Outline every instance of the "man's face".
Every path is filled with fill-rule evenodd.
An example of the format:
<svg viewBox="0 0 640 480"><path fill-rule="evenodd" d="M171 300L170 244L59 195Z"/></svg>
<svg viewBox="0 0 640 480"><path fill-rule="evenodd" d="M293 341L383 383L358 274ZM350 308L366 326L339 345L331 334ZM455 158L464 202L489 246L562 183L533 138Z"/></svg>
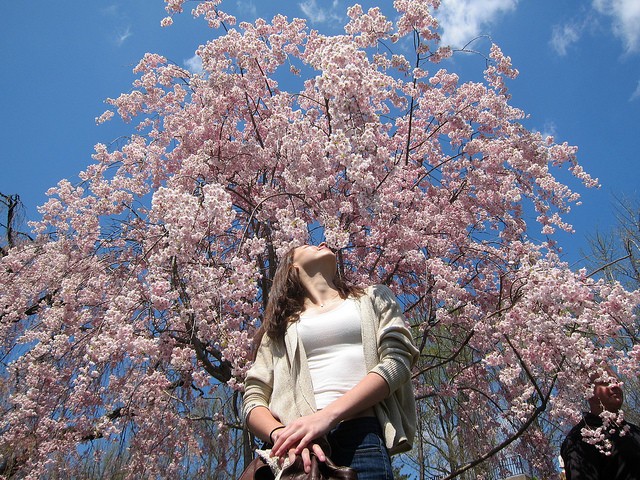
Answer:
<svg viewBox="0 0 640 480"><path fill-rule="evenodd" d="M621 408L623 401L623 392L620 383L614 380L609 382L596 383L594 389L594 396L589 400L593 414L594 413L599 413L603 410L612 412L616 412ZM594 412L594 409L600 411Z"/></svg>

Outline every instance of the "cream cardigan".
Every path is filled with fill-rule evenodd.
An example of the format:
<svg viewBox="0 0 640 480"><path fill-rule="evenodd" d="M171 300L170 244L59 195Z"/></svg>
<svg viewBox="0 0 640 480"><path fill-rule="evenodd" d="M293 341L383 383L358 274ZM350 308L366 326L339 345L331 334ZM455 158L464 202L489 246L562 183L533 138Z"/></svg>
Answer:
<svg viewBox="0 0 640 480"><path fill-rule="evenodd" d="M367 289L365 294L355 299L361 315L364 356L367 370L378 374L388 383L391 394L373 408L382 428L385 442L390 454L400 453L411 449L416 427L416 414L415 399L411 383L411 369L419 354L395 297L389 288L383 285L375 285ZM291 323L286 330L284 344L278 344L265 335L259 347L255 362L246 375L243 405L243 417L245 421L250 411L257 406L267 407L276 418L286 425L297 418L314 413L316 408L311 378L303 345L298 337L295 323Z"/></svg>

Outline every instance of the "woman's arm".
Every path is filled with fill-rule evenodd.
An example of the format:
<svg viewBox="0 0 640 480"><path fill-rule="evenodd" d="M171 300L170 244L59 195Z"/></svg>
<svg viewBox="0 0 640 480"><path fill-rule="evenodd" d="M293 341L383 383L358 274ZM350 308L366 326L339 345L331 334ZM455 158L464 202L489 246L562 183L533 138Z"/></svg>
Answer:
<svg viewBox="0 0 640 480"><path fill-rule="evenodd" d="M274 417L269 409L265 407L259 406L251 410L246 420L247 425L252 432L261 439L266 442L278 444L282 444L288 437L285 426ZM284 458L285 454L289 456L290 463L294 463L296 454L300 454L303 460L303 464L306 472L310 472L311 464L310 451L313 451L321 462L326 461L326 456L321 446L317 444L309 444L295 451L286 446L282 447L278 450L272 449L272 455ZM275 455L279 451L283 452Z"/></svg>
<svg viewBox="0 0 640 480"><path fill-rule="evenodd" d="M313 440L326 434L341 421L349 418L377 404L386 398L390 392L389 385L381 376L375 373L369 373L357 384L353 388L324 408L312 414L299 418L288 425L283 429L277 431L277 438L272 450L273 456L284 456L290 449L294 449L296 454L301 453Z"/></svg>
<svg viewBox="0 0 640 480"><path fill-rule="evenodd" d="M413 337L397 299L389 287L382 285L377 285L371 288L370 297L372 301L373 313L378 318L377 343L378 364L370 370L386 380L392 393L411 380L411 370L418 358L419 352L414 343Z"/></svg>
<svg viewBox="0 0 640 480"><path fill-rule="evenodd" d="M274 416L269 408L270 399L273 391L274 375L273 358L268 337L263 337L256 353L256 357L252 366L247 373L245 380L245 390L243 400L242 413L245 424L251 432L263 441L272 443L275 439L275 433L270 437L271 433L278 427L283 427L282 423Z"/></svg>
<svg viewBox="0 0 640 480"><path fill-rule="evenodd" d="M267 407L261 406L257 406L250 411L246 420L247 426L252 433L265 442L273 442L277 437L277 430L284 427L282 423L275 418Z"/></svg>

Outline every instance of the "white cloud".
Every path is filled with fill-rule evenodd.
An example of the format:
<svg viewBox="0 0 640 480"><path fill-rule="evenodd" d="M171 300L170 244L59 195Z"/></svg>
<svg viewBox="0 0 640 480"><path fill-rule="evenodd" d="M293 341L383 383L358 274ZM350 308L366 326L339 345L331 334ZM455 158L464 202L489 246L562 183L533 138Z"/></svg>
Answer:
<svg viewBox="0 0 640 480"><path fill-rule="evenodd" d="M199 74L203 73L202 59L199 55L195 54L195 55L188 59L184 60L184 64L188 71L195 74Z"/></svg>
<svg viewBox="0 0 640 480"><path fill-rule="evenodd" d="M635 53L640 51L640 1L636 0L593 0L592 3L593 8L600 13L612 17L613 29L614 35L620 38L623 42L626 53Z"/></svg>
<svg viewBox="0 0 640 480"><path fill-rule="evenodd" d="M442 37L442 44L458 48L462 47L476 37L489 32L484 31L488 25L494 22L503 14L515 9L519 0L443 0L437 14L443 32Z"/></svg>
<svg viewBox="0 0 640 480"><path fill-rule="evenodd" d="M637 86L635 90L632 94L629 100L632 101L639 99L640 99L640 82L639 80Z"/></svg>
<svg viewBox="0 0 640 480"><path fill-rule="evenodd" d="M113 30L109 34L108 40L119 47L123 45L127 39L133 35L127 13L122 11L119 5L113 4L104 7L100 9L100 13L107 18L108 25L112 25ZM126 28L122 26L126 24Z"/></svg>
<svg viewBox="0 0 640 480"><path fill-rule="evenodd" d="M110 5L101 9L101 13L106 16L115 16L119 15L119 9L118 5Z"/></svg>
<svg viewBox="0 0 640 480"><path fill-rule="evenodd" d="M116 38L115 39L116 45L121 46L122 46L127 39L133 35L132 31L130 26L127 26L124 30L116 34Z"/></svg>
<svg viewBox="0 0 640 480"><path fill-rule="evenodd" d="M236 4L238 11L243 13L251 17L257 17L257 8L253 1L237 1Z"/></svg>
<svg viewBox="0 0 640 480"><path fill-rule="evenodd" d="M542 139L547 139L547 137L552 137L554 140L558 135L558 131L556 123L552 120L546 120L543 125L541 130L535 127L534 126L533 131L541 134Z"/></svg>
<svg viewBox="0 0 640 480"><path fill-rule="evenodd" d="M569 47L570 46L578 41L582 34L583 27L574 23L571 24L557 25L553 27L550 43L552 47L559 55L564 56L566 55Z"/></svg>
<svg viewBox="0 0 640 480"><path fill-rule="evenodd" d="M557 127L555 123L555 122L549 120L544 123L544 125L541 134L543 138L550 137L557 137Z"/></svg>
<svg viewBox="0 0 640 480"><path fill-rule="evenodd" d="M311 23L323 23L331 21L341 21L341 17L337 12L337 8L339 4L338 0L334 0L330 8L323 8L322 6L318 6L316 0L306 0L298 4L298 5L307 18L309 19Z"/></svg>

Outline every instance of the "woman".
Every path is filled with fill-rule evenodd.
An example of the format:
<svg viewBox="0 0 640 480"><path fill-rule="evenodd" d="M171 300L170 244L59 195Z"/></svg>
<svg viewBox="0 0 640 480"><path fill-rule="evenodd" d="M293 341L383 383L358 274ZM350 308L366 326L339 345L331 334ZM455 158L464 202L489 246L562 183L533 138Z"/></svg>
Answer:
<svg viewBox="0 0 640 480"><path fill-rule="evenodd" d="M306 472L310 467L310 449L323 462L326 453L314 440L325 435L331 447L331 458L336 464L350 466L358 471L358 479L393 479L389 455L409 450L415 433L416 414L410 371L418 354L393 293L386 286L378 285L364 290L344 285L336 275L336 260L334 252L322 243L318 246L306 245L292 249L284 256L275 274L262 326L258 336L260 340L254 364L246 376L243 414L249 429L262 440L273 444L272 455L279 457L302 455Z"/></svg>

